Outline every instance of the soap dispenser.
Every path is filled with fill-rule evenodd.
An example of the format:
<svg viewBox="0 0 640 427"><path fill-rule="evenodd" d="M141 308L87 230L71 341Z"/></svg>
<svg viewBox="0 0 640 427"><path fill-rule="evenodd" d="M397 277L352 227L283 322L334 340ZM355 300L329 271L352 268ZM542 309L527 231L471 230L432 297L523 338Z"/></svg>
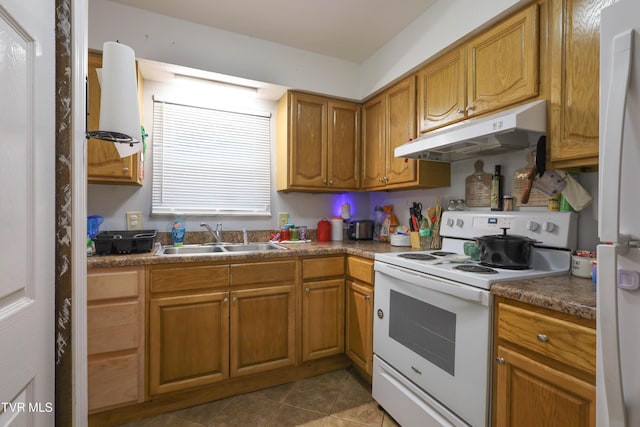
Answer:
<svg viewBox="0 0 640 427"><path fill-rule="evenodd" d="M186 229L184 225L184 222L181 216L178 216L174 221L171 232L172 237L174 246L183 246L184 238L186 233Z"/></svg>

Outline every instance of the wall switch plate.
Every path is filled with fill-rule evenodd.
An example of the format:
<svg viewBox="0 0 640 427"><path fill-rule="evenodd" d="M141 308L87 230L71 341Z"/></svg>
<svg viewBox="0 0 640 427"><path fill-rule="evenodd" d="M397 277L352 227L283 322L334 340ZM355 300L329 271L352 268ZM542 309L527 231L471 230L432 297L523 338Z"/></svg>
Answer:
<svg viewBox="0 0 640 427"><path fill-rule="evenodd" d="M286 224L288 224L289 218L289 213L287 212L279 212L278 215L278 226L281 227Z"/></svg>
<svg viewBox="0 0 640 427"><path fill-rule="evenodd" d="M137 211L132 211L134 212L126 212L127 231L128 230L141 230L142 228L142 221L141 212Z"/></svg>

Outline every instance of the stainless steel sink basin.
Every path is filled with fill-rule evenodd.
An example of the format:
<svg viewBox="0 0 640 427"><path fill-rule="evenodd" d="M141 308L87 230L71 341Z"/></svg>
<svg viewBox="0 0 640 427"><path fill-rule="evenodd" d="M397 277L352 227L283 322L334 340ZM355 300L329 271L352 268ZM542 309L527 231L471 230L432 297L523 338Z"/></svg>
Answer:
<svg viewBox="0 0 640 427"><path fill-rule="evenodd" d="M286 250L287 248L274 243L267 242L265 243L251 243L247 245L239 244L227 245L223 245L222 248L227 251L232 252L244 252L253 251L276 250Z"/></svg>
<svg viewBox="0 0 640 427"><path fill-rule="evenodd" d="M159 245L154 254L159 256L178 255L189 255L227 253L242 253L258 251L273 250L287 250L286 247L270 242L263 243L252 243L247 245L239 244L213 244L176 246L168 245L163 246Z"/></svg>

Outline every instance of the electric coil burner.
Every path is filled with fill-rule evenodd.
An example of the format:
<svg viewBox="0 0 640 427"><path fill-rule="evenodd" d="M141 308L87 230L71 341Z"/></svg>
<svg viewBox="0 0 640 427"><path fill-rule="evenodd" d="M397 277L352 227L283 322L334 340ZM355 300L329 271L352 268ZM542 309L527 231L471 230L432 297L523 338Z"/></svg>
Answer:
<svg viewBox="0 0 640 427"><path fill-rule="evenodd" d="M492 268L486 266L474 264L463 264L452 267L457 270L475 273L486 274L498 274L498 271Z"/></svg>
<svg viewBox="0 0 640 427"><path fill-rule="evenodd" d="M402 253L404 254L399 254L398 256L403 258L415 260L426 261L434 260L437 258L436 257L429 254L423 253Z"/></svg>

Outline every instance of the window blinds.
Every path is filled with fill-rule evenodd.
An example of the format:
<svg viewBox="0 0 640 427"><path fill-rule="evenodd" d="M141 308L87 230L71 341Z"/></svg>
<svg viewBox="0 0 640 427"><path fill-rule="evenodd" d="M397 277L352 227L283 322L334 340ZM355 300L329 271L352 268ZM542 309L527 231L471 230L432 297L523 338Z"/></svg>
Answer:
<svg viewBox="0 0 640 427"><path fill-rule="evenodd" d="M167 102L154 98L153 138L153 173L152 214L176 213L202 215L270 215L270 114L264 114L222 110Z"/></svg>

